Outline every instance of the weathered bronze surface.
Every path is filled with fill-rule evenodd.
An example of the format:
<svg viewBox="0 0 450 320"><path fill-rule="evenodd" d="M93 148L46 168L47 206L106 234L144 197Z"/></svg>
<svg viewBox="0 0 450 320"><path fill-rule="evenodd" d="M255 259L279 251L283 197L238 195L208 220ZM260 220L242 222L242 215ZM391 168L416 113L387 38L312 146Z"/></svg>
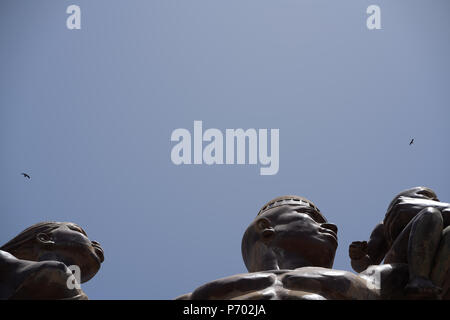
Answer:
<svg viewBox="0 0 450 320"><path fill-rule="evenodd" d="M400 194L391 204L388 211L389 220L386 224L391 239L404 239L406 233L413 235L408 246L404 247L392 245L399 250L383 264L369 262L359 269L360 273L356 274L346 271L332 269L337 243L337 227L327 221L318 208L310 201L302 197L292 196L279 197L271 201L262 208L255 219L246 230L242 240L242 254L249 273L234 275L204 284L192 292L181 296L176 299L357 299L386 299L445 298L445 281L449 267L449 233L441 216L449 205L438 202L434 195L424 192L412 193L411 189ZM372 247L363 242L353 242L350 253L354 261L367 258ZM380 248L386 251L390 248L389 241L377 239ZM428 282L431 265L433 266L431 280L436 283L430 286ZM398 257L414 256L413 263ZM376 235L384 233L378 225L374 231ZM379 258L382 254L372 256ZM426 235L428 240L423 244Z"/></svg>
<svg viewBox="0 0 450 320"><path fill-rule="evenodd" d="M352 266L358 273L332 269L338 242L336 225L329 223L314 203L304 198L296 196L285 196L274 199L262 207L257 216L245 231L242 241L242 255L249 273L238 274L207 283L177 299L403 299L450 299L450 204L439 201L435 193L429 188L417 187L400 192L389 205L384 220L374 228L369 241L356 241L351 244L349 250ZM75 265L81 269L81 282L86 282L97 273L104 258L100 244L89 240L83 229L73 223L45 222L31 226L0 248L0 299L87 299L86 294L79 288L67 285L73 276L69 268Z"/></svg>
<svg viewBox="0 0 450 320"><path fill-rule="evenodd" d="M384 260L384 264L403 263L408 265L409 275L409 280L404 289L406 294L412 298L443 298L450 299L449 285L450 253L450 204L439 201L434 191L425 187L415 187L399 193L392 201L388 207L384 220L375 227L368 242L364 241L355 241L350 245L349 252L353 269L358 272L365 270L368 266L379 264Z"/></svg>
<svg viewBox="0 0 450 320"><path fill-rule="evenodd" d="M0 248L0 299L87 299L86 295L81 289L68 285L75 278L68 267L76 265L81 269L81 282L86 282L95 275L104 259L103 251L99 243L89 240L83 229L75 224L64 222L42 222L34 225L25 230L13 239Z"/></svg>

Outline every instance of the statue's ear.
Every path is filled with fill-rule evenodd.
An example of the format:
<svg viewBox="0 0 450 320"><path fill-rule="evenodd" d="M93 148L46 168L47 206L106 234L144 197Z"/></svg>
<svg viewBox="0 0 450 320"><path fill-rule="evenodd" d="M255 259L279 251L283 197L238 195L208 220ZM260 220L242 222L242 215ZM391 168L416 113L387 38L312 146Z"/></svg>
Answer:
<svg viewBox="0 0 450 320"><path fill-rule="evenodd" d="M269 240L275 233L275 231L269 219L262 217L263 218L259 218L256 222L256 227L261 236L262 239L265 240Z"/></svg>
<svg viewBox="0 0 450 320"><path fill-rule="evenodd" d="M56 243L52 240L51 236L45 233L40 233L36 235L36 238L38 241L39 242L46 245L52 244Z"/></svg>

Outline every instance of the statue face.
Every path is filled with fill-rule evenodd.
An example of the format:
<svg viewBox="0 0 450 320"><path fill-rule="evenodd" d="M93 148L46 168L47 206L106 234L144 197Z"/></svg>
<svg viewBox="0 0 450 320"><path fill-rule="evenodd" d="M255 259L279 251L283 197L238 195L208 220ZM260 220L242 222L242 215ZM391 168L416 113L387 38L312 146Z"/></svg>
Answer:
<svg viewBox="0 0 450 320"><path fill-rule="evenodd" d="M80 267L81 271L81 281L85 282L92 278L96 274L99 269L101 264L104 260L104 255L103 250L98 242L89 240L89 239L83 229L72 223L62 223L59 227L45 234L41 233L37 235L37 240L45 247L47 252L51 252L57 254L61 261L65 263L67 266L76 265Z"/></svg>
<svg viewBox="0 0 450 320"><path fill-rule="evenodd" d="M332 267L336 250L338 245L337 236L337 226L333 224L320 221L315 221L310 214L311 207L291 205L285 205L268 210L256 218L254 222L257 229L260 230L261 240L274 250L280 250L290 254L291 257L293 254L306 261L311 266Z"/></svg>

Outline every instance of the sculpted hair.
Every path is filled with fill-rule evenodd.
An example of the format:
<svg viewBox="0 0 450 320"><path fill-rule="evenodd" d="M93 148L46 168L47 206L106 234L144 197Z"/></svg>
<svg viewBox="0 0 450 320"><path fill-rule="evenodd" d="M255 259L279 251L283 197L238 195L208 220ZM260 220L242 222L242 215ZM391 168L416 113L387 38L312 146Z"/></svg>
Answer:
<svg viewBox="0 0 450 320"><path fill-rule="evenodd" d="M21 247L26 246L30 243L34 241L37 234L50 232L55 229L59 227L63 223L59 222L41 222L31 226L20 233L10 241L3 245L0 249L1 250L8 252L14 255L14 252Z"/></svg>
<svg viewBox="0 0 450 320"><path fill-rule="evenodd" d="M327 222L326 218L322 215L318 207L311 201L303 197L298 196L294 195L289 195L285 196L281 196L271 200L263 206L260 210L257 215L258 216L262 214L266 211L273 208L280 206L289 205L298 205L309 208L306 213L312 217L316 222L321 223Z"/></svg>

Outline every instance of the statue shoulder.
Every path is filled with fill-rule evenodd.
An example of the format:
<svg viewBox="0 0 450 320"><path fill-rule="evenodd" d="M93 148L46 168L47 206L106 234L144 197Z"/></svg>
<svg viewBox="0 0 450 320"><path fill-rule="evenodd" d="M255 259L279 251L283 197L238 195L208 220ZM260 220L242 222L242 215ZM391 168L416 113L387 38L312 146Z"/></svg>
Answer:
<svg viewBox="0 0 450 320"><path fill-rule="evenodd" d="M87 299L87 297L81 289L73 288L69 288L68 283L71 281L72 273L64 263L56 261L45 261L37 262L27 261L17 269L15 276L20 279L19 285L16 288L10 299Z"/></svg>
<svg viewBox="0 0 450 320"><path fill-rule="evenodd" d="M14 276L17 269L20 265L19 260L11 254L5 251L0 250L0 299L8 299L14 291L17 286L18 282Z"/></svg>
<svg viewBox="0 0 450 320"><path fill-rule="evenodd" d="M19 259L18 259L14 256L8 252L1 250L0 251L0 271L1 269L0 275L0 279L2 279L1 275L3 274L9 269L15 265L19 262Z"/></svg>
<svg viewBox="0 0 450 320"><path fill-rule="evenodd" d="M281 279L284 288L291 290L303 291L318 294L328 300L357 299L377 299L377 294L375 288L371 287L368 281L369 279L348 271L332 269L320 267L302 267L285 274Z"/></svg>
<svg viewBox="0 0 450 320"><path fill-rule="evenodd" d="M188 296L181 296L181 297L195 300L202 299L229 299L245 295L250 292L259 291L271 286L276 282L277 278L276 274L271 272L257 272L253 273L249 273L239 274L218 279L207 283L199 287Z"/></svg>

